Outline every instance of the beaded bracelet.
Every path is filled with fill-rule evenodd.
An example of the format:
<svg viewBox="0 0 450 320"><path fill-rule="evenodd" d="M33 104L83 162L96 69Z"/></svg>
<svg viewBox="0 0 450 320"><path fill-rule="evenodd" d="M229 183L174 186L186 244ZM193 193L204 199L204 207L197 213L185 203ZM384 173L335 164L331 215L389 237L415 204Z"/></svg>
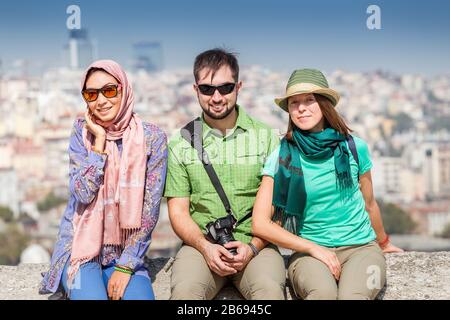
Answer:
<svg viewBox="0 0 450 320"><path fill-rule="evenodd" d="M122 268L124 267L114 266L114 269L117 271L131 275L133 275L133 271L132 271L128 269Z"/></svg>
<svg viewBox="0 0 450 320"><path fill-rule="evenodd" d="M254 256L258 255L259 251L253 243L249 242L249 244L248 244L250 247L253 253L253 257Z"/></svg>
<svg viewBox="0 0 450 320"><path fill-rule="evenodd" d="M389 243L390 239L388 234L386 234L386 238L382 241L378 242L379 246L383 249L385 248L388 243Z"/></svg>

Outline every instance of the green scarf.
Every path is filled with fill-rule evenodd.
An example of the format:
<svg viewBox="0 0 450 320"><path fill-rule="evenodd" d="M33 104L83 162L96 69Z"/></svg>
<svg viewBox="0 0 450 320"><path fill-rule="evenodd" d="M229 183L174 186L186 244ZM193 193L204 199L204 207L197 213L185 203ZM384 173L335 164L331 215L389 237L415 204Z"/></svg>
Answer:
<svg viewBox="0 0 450 320"><path fill-rule="evenodd" d="M297 128L293 130L292 141L289 141L285 138L281 140L279 159L279 168L274 178L273 204L275 208L274 221L281 221L283 227L287 230L297 235L303 222L303 213L305 206L307 197L301 163L300 154L304 157L314 160L325 160L334 157L335 169L337 180L337 187L342 194L348 195L353 185L353 181L351 175L349 159L349 153L346 144L346 137L332 128L328 128L320 132L307 132Z"/></svg>

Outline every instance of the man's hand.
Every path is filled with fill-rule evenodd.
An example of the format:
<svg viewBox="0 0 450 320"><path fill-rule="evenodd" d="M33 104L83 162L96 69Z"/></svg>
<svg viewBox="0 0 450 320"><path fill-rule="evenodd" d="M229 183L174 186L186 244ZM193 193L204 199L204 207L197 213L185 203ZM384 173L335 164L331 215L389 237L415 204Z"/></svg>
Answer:
<svg viewBox="0 0 450 320"><path fill-rule="evenodd" d="M231 266L231 262L229 261L234 261L233 256L227 249L220 245L206 242L205 246L202 251L201 251L210 269L217 274L222 277L233 274L237 273L237 270Z"/></svg>
<svg viewBox="0 0 450 320"><path fill-rule="evenodd" d="M225 244L224 247L228 249L235 248L236 248L237 252L237 255L234 255L232 260L225 258L225 262L229 263L231 267L237 270L238 271L242 271L250 261L253 257L253 252L249 245L246 244L239 241L232 241Z"/></svg>
<svg viewBox="0 0 450 320"><path fill-rule="evenodd" d="M114 271L108 283L108 296L113 300L118 300L122 298L124 294L126 288L131 278L131 275L118 271Z"/></svg>

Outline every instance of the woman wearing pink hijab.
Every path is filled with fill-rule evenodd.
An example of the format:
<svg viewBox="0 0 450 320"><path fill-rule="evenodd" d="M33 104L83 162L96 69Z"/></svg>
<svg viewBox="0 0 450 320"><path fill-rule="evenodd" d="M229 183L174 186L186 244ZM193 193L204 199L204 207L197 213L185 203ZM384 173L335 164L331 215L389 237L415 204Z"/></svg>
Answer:
<svg viewBox="0 0 450 320"><path fill-rule="evenodd" d="M41 284L40 293L56 292L61 284L69 298L73 300L84 299L154 299L150 278L144 264L143 259L151 241L151 234L158 219L161 196L163 191L166 172L167 150L167 137L156 125L143 122L133 111L134 103L133 91L125 73L118 63L110 60L99 60L88 67L82 82L82 95L87 104L87 109L83 118L77 119L74 124L69 146L70 166L70 198L60 225L60 230L53 254L50 269L45 275Z"/></svg>

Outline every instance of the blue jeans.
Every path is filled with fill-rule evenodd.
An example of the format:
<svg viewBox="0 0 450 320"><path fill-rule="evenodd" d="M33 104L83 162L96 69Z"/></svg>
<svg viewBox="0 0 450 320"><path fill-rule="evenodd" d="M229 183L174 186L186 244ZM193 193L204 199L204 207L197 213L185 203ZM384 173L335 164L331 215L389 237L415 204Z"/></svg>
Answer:
<svg viewBox="0 0 450 320"><path fill-rule="evenodd" d="M86 263L81 266L75 277L74 286L69 290L67 286L67 271L70 259L68 259L63 272L62 281L65 291L69 293L69 298L72 300L108 300L107 289L108 282L114 270L114 265L110 265L102 267L99 263L95 262ZM132 275L127 287L126 288L122 300L153 300L155 299L150 279L146 269L143 267Z"/></svg>

